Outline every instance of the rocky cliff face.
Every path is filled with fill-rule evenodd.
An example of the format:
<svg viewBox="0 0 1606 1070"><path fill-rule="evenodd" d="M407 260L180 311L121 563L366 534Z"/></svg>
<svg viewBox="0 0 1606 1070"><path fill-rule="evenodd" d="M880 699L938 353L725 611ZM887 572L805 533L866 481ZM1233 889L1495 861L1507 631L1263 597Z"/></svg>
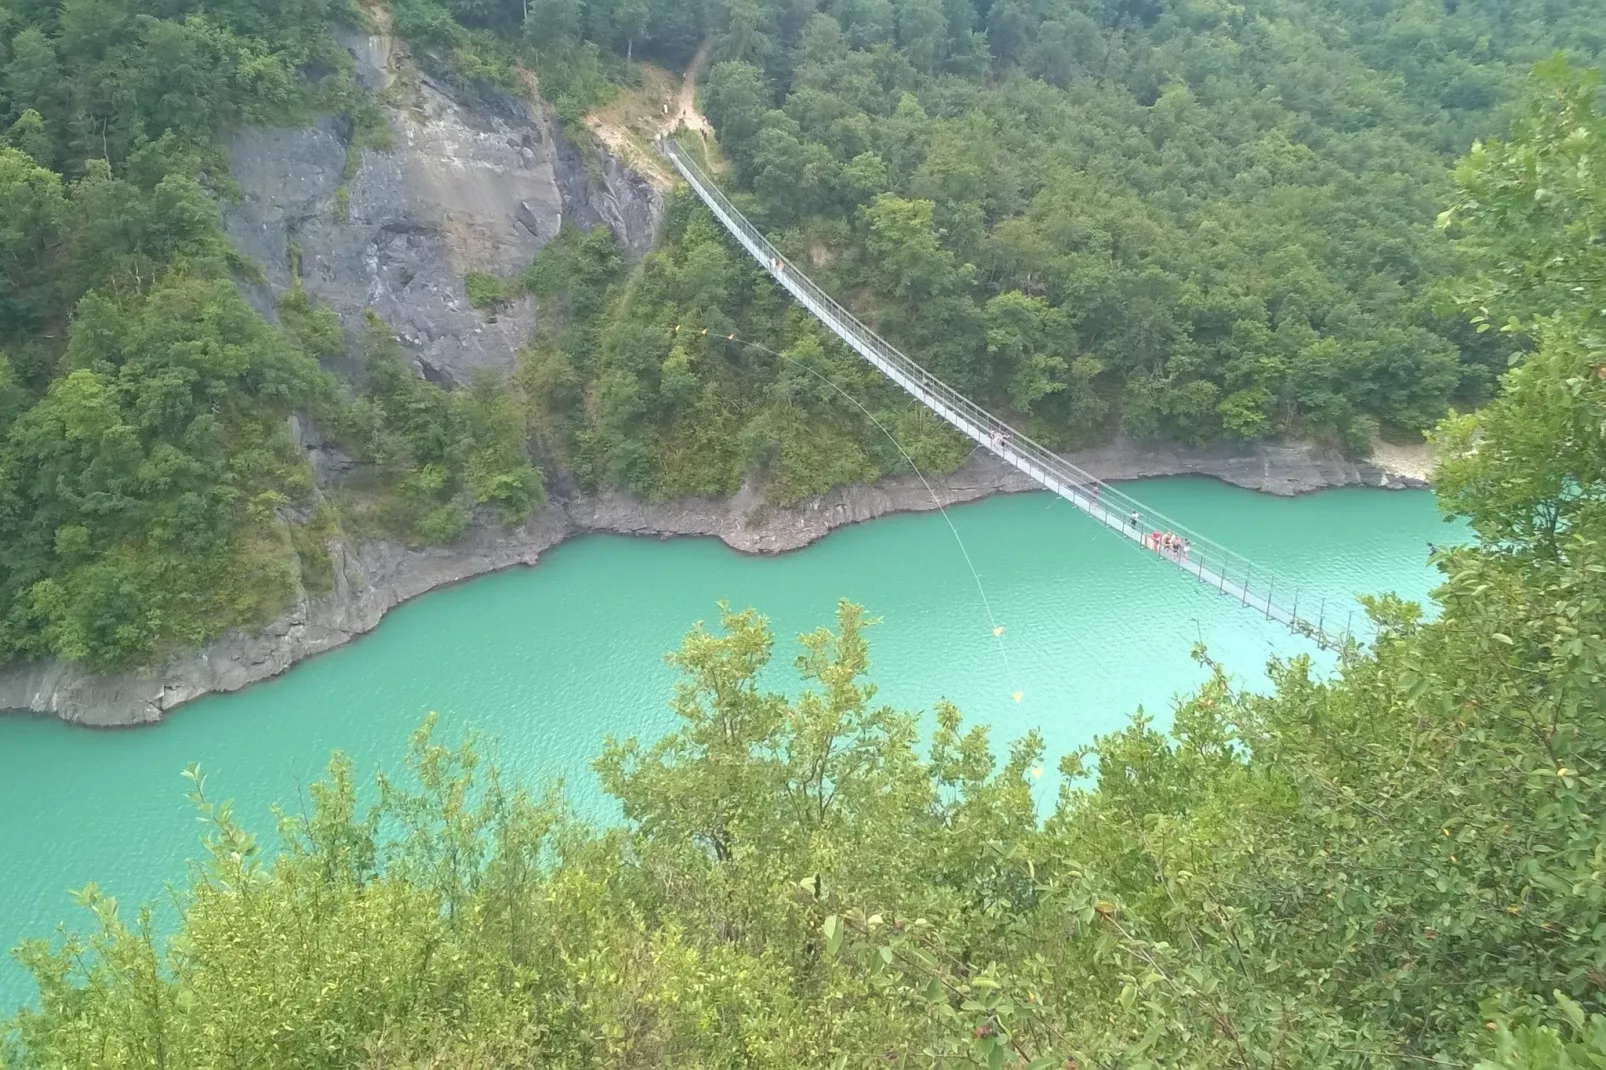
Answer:
<svg viewBox="0 0 1606 1070"><path fill-rule="evenodd" d="M231 138L232 173L244 197L225 212L225 228L240 250L261 266L266 282L251 298L266 315L290 285L292 269L312 296L334 307L354 344L363 335L363 310L371 308L391 325L425 377L448 385L466 383L480 368L506 372L535 326L534 302L524 297L493 313L470 307L464 277L471 272L516 276L565 223L610 226L634 256L650 249L662 209L660 193L599 148L591 163L563 134L544 105L507 94L472 97L419 73L388 34L343 36L364 87L383 96L393 148L351 150L352 130L332 119L302 129L247 129Z"/></svg>

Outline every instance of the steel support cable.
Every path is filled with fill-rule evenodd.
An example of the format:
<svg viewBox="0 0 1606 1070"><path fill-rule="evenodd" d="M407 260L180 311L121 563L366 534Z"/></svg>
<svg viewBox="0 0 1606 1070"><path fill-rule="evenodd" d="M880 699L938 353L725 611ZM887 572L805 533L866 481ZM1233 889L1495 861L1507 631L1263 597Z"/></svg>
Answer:
<svg viewBox="0 0 1606 1070"><path fill-rule="evenodd" d="M1134 508L1174 533L1188 536L1191 541L1214 547L1222 556L1232 558L1271 576L1270 569L1223 545L1179 520L1133 499L1053 452L979 406L891 346L806 276L798 272L785 272L786 259L673 142L667 152L683 167L697 192L718 203L723 221L755 244L774 275L778 268L785 276L779 280L788 288L805 291L797 297L846 340L850 335L921 385L924 391L979 428L997 428L1011 435L1011 450L1068 483L1101 487L1110 499Z"/></svg>
<svg viewBox="0 0 1606 1070"><path fill-rule="evenodd" d="M1023 695L1010 662L1004 640L1004 627L1000 625L981 577L967 546L944 503L914 459L892 433L870 409L840 385L817 370L785 354L760 343L742 338L733 333L727 336L729 342L758 350L794 366L821 382L850 403L891 442L923 486L947 526L972 578L988 621L988 625L996 642L1014 700L1019 703Z"/></svg>

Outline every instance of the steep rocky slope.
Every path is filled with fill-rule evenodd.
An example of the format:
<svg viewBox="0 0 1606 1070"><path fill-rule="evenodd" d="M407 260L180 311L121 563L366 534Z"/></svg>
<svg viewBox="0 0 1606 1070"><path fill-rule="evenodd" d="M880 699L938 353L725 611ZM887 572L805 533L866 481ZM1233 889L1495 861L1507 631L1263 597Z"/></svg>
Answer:
<svg viewBox="0 0 1606 1070"><path fill-rule="evenodd" d="M600 147L588 159L561 131L544 104L497 92L472 96L422 74L391 36L347 32L340 42L351 52L363 87L382 96L393 142L391 149L353 148L350 126L329 119L303 129L245 129L231 138L232 173L244 197L225 213L225 228L238 247L261 267L266 283L251 294L258 309L270 315L296 269L309 294L335 308L354 342L363 331L363 312L370 307L392 325L425 376L448 385L466 383L480 368L506 372L535 325L535 304L524 297L493 313L471 308L463 282L470 271L506 276L519 273L564 224L609 226L634 256L649 250L662 209L660 192Z"/></svg>

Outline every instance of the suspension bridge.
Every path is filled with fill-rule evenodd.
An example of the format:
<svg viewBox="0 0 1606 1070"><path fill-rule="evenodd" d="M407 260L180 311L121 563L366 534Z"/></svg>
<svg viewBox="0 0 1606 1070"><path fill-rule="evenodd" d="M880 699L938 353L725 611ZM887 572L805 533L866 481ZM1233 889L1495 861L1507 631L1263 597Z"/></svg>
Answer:
<svg viewBox="0 0 1606 1070"><path fill-rule="evenodd" d="M1112 533L1207 586L1324 647L1341 647L1350 637L1348 614L1343 622L1328 620L1325 601L1301 608L1299 592L1254 563L1125 494L1058 455L980 407L885 341L814 283L765 238L728 199L673 138L659 138L656 145L725 228L779 284L854 351L935 414L990 453L1071 504ZM1157 541L1157 533L1172 537Z"/></svg>

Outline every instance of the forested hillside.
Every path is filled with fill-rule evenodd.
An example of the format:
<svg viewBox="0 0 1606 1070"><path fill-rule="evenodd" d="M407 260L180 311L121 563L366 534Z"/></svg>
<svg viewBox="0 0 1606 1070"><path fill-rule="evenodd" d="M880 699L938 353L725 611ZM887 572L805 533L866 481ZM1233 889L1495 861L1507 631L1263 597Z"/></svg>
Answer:
<svg viewBox="0 0 1606 1070"><path fill-rule="evenodd" d="M702 98L731 167L725 183L751 194L746 210L817 280L936 373L1060 447L1086 446L1116 435L1197 443L1295 435L1363 451L1376 431L1409 440L1455 405L1485 400L1511 349L1497 336L1479 336L1447 306L1441 283L1456 270L1434 221L1456 159L1474 139L1502 129L1508 102L1532 65L1560 47L1591 63L1606 43L1606 26L1592 3L1127 2L846 0L823 4L739 3L713 22L721 34ZM762 471L781 501L884 472L899 462L855 414L797 369L737 346L673 334L675 323L755 338L849 384L912 439L916 457L939 468L954 457L908 407L787 309L691 207L673 213L667 246L605 312L601 340L584 332L568 356L596 396L574 438L577 465L595 479L654 495L730 491L744 475ZM623 48L617 28L599 38Z"/></svg>
<svg viewBox="0 0 1606 1070"><path fill-rule="evenodd" d="M1363 450L1375 431L1411 437L1454 405L1484 400L1515 346L1509 334L1479 333L1452 310L1442 285L1457 269L1434 222L1454 160L1475 138L1500 129L1527 69L1559 47L1584 64L1599 59L1606 35L1594 0L1255 0L1241 5L1202 0L689 0L397 0L382 10L341 2L187 4L184 0L0 0L0 658L58 656L101 670L150 663L234 627L255 627L328 582L328 539L383 534L415 543L452 540L473 520L519 520L542 496L527 446L589 487L620 486L647 497L729 493L750 477L779 504L899 469L904 457L813 371L863 400L923 467L952 469L969 450L796 313L684 194L672 202L661 250L629 266L603 234L564 234L520 279L466 278L465 295L492 315L504 293L533 289L546 315L514 378L448 394L413 379L379 323L369 333L360 383L334 381L318 365L347 346L326 311L292 288L275 328L246 306L235 286L258 273L222 237L218 203L234 195L220 141L231 127L340 117L360 147L382 148L390 134L378 103L358 90L330 27L387 24L412 44L420 65L468 94L523 90L530 70L579 141L586 112L638 80L641 58L681 65L711 36L715 56L701 93L732 185L789 252L906 350L1055 446L1081 446L1117 435L1198 443L1291 435ZM363 467L352 487L324 494L294 448L290 414L338 441ZM734 333L786 354L792 363L723 339Z"/></svg>
<svg viewBox="0 0 1606 1070"><path fill-rule="evenodd" d="M1442 501L1474 526L1477 543L1438 555L1444 578L1436 620L1390 598L1373 606L1382 634L1323 681L1302 658L1273 666L1273 695L1240 692L1221 671L1176 709L1169 734L1143 719L1060 763L1067 781L1046 820L1032 805L1033 770L1048 757L1032 736L997 754L985 734L939 703L928 745L918 716L876 704L864 613L844 602L833 626L802 637L793 695L765 691L775 641L756 613L727 611L716 628L694 628L676 656L678 729L656 744L607 739L594 766L628 822L604 831L500 778L471 746L448 746L420 731L407 779L382 779L365 810L344 758L280 824L281 850L268 853L192 770L210 855L191 875L180 935L158 942L151 924L88 888L89 934L22 950L40 985L40 1005L15 1019L0 1058L13 1067L585 1067L1390 1068L1569 1070L1606 1065L1606 544L1606 295L1599 237L1606 224L1606 122L1600 78L1550 66L1512 140L1484 143L1463 164L1446 219L1477 277L1456 292L1469 320L1496 323L1531 349L1488 407L1445 426Z"/></svg>

